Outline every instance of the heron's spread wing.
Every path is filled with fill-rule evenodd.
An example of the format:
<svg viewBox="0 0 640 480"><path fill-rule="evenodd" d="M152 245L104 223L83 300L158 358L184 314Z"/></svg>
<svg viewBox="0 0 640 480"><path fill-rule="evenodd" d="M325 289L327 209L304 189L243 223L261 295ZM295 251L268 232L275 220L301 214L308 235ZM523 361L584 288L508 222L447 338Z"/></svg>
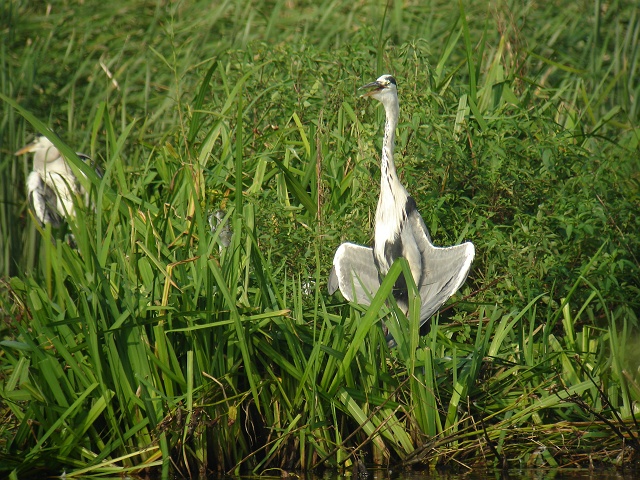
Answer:
<svg viewBox="0 0 640 480"><path fill-rule="evenodd" d="M48 223L57 228L61 222L61 218L57 211L57 200L55 192L49 186L44 183L40 174L34 171L30 173L27 179L27 190L30 203L35 215L41 224Z"/></svg>
<svg viewBox="0 0 640 480"><path fill-rule="evenodd" d="M379 274L374 262L373 252L371 248L350 243L343 243L337 250L334 257L333 264L328 283L328 290L331 295L339 288L344 297L349 301L364 305L370 305L372 299L375 295L380 285Z"/></svg>
<svg viewBox="0 0 640 480"><path fill-rule="evenodd" d="M422 260L420 279L416 282L419 289L422 303L421 312L421 324L425 323L460 287L466 278L470 268L475 252L474 245L470 242L444 248L436 247L431 243L427 228L418 212L414 210L407 220L407 226L411 229Z"/></svg>

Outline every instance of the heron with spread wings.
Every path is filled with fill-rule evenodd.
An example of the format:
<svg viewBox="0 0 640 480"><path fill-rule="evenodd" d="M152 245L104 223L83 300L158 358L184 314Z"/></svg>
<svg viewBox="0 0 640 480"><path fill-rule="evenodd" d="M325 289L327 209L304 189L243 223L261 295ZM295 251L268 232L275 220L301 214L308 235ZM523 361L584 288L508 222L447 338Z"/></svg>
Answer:
<svg viewBox="0 0 640 480"><path fill-rule="evenodd" d="M381 102L385 109L386 117L381 158L381 177L380 192L375 219L373 248L351 243L341 243L335 254L328 284L329 294L333 293L339 288L346 300L368 306L380 287L381 279L387 274L395 260L401 257L406 259L421 297L420 325L424 324L460 287L467 277L475 252L472 242L443 248L434 246L427 228L416 207L416 203L399 180L394 161L395 132L398 123L399 109L396 80L390 75L382 75L377 80L362 87L368 90L364 96L373 98ZM400 275L392 291L398 305L404 312L408 312L408 290L404 276Z"/></svg>

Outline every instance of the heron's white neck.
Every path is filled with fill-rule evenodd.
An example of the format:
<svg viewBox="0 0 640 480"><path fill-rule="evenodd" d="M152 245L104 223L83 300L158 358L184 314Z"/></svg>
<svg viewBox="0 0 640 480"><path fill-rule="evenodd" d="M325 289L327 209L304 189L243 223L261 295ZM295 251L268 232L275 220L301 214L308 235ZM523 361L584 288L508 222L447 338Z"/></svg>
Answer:
<svg viewBox="0 0 640 480"><path fill-rule="evenodd" d="M396 141L396 128L398 125L398 117L400 110L398 103L398 96L383 103L386 115L386 119L384 125L384 137L382 141L382 156L380 164L381 179L380 184L383 196L385 191L389 192L394 190L394 185L398 180L398 176L396 172L396 165L393 159L393 151Z"/></svg>
<svg viewBox="0 0 640 480"><path fill-rule="evenodd" d="M381 164L381 171L383 183L385 178L392 181L397 179L396 169L394 159L395 132L398 123L399 109L397 98L392 101L384 103L386 117L383 141Z"/></svg>
<svg viewBox="0 0 640 480"><path fill-rule="evenodd" d="M53 145L51 147L37 151L34 156L34 170L43 175L47 175L56 174L66 176L72 176L73 172L62 155L60 153Z"/></svg>
<svg viewBox="0 0 640 480"><path fill-rule="evenodd" d="M383 102L386 114L386 118L381 161L381 176L380 193L376 213L374 240L374 257L381 273L386 274L395 259L388 256L386 251L387 245L395 243L402 230L401 226L404 218L408 193L397 177L396 169L394 161L394 154L395 132L398 122L399 109L397 97Z"/></svg>

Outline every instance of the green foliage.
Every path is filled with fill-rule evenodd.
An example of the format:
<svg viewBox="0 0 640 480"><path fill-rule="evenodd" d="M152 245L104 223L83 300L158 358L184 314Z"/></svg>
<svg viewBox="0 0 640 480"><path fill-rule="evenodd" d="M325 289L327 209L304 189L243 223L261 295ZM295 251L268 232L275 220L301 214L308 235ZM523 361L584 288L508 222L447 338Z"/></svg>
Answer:
<svg viewBox="0 0 640 480"><path fill-rule="evenodd" d="M0 77L2 162L0 214L0 399L0 465L15 477L35 469L70 475L127 473L153 467L165 474L246 473L390 463L408 465L477 464L499 466L627 464L640 449L636 407L640 399L638 341L640 194L638 14L633 3L530 7L506 2L493 9L469 3L389 2L387 8L375 2L246 2L231 0L212 6L210 2L62 3L50 7L13 3L4 6ZM416 302L406 318L388 297L396 278L407 273L406 262L396 262L368 310L325 294L334 249L344 240L369 244L376 201L382 110L358 96L357 87L384 72L393 72L399 83L401 110L397 150L399 170L438 246L473 240L478 255L463 289L420 337ZM31 163L12 155L33 132L58 131L61 151L85 150L104 165L104 179L88 175L93 205L59 231L39 227L28 211L23 185ZM389 351L381 326L383 320L399 344ZM223 224L212 230L208 217L220 208ZM234 232L227 247L219 239L224 225Z"/></svg>

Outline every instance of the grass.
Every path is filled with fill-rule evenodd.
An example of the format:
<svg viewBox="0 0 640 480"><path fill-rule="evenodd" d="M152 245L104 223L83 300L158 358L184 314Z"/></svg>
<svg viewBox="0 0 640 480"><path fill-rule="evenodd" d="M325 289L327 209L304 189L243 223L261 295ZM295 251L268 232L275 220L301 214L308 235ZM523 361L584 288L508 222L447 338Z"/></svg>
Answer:
<svg viewBox="0 0 640 480"><path fill-rule="evenodd" d="M0 457L3 471L15 479L37 471L70 476L136 473L147 470L193 476L216 473L279 474L283 471L390 464L418 468L631 466L640 454L638 351L640 190L639 178L640 18L633 2L533 6L504 2L494 8L472 3L370 2L254 2L230 0L212 6L209 2L63 3L43 6L14 2L2 5L1 97L0 306L4 318L0 328ZM387 298L395 279L408 269L397 261L368 310L326 295L326 280L334 250L343 240L370 243L376 196L382 111L355 90L386 71L396 76L402 100L397 150L399 170L438 246L473 240L477 253L469 280L421 336L414 327L418 315L403 316ZM59 232L40 228L28 210L23 186L31 164L12 155L33 133L56 130L61 150L86 152L103 164L105 178L87 175L95 206ZM218 208L233 232L230 245L222 249L207 217ZM380 325L385 319L399 346L389 352ZM76 249L64 239L73 232Z"/></svg>

